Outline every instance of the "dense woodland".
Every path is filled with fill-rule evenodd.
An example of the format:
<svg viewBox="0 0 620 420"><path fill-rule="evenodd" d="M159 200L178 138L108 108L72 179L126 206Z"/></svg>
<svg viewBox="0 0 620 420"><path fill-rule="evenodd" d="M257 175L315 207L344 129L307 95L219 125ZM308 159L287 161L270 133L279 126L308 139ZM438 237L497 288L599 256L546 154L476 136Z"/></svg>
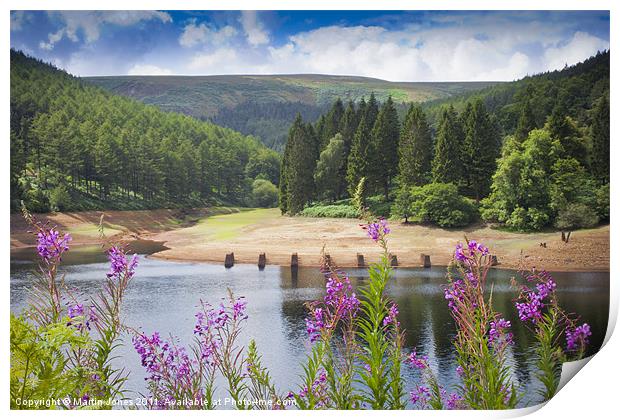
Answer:
<svg viewBox="0 0 620 420"><path fill-rule="evenodd" d="M608 50L572 67L488 88L478 92L422 106L411 104L402 119L391 98L380 105L373 95L359 103L335 101L331 109L314 123L305 123L299 115L291 126L283 155L280 180L280 208L284 213L344 217L355 213L354 198L367 204L383 202L379 207L384 215L448 227L464 226L480 218L517 230L539 230L550 226L565 229L594 226L609 219L609 54Z"/></svg>
<svg viewBox="0 0 620 420"><path fill-rule="evenodd" d="M279 155L252 137L180 114L163 112L134 100L110 94L101 89L85 84L79 79L17 51L11 50L11 102L10 133L11 155L11 209L18 209L22 200L31 211L72 210L99 208L135 209L229 203L243 205L272 205L276 202L280 160Z"/></svg>

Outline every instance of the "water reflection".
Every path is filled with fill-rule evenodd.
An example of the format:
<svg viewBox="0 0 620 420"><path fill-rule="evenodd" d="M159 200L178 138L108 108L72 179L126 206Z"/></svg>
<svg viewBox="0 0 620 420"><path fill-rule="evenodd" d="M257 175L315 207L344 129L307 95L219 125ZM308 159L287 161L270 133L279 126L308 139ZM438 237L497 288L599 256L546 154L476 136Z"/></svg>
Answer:
<svg viewBox="0 0 620 420"><path fill-rule="evenodd" d="M228 270L218 265L190 263L175 263L142 258L134 281L126 296L124 317L127 324L150 333L158 330L162 335L173 334L186 343L191 343L194 318L200 299L217 304L230 287L237 296L247 296L249 319L243 339L245 343L253 336L262 354L264 362L283 391L296 388L302 370L300 365L309 349L304 320L306 316L305 302L321 298L324 288L323 276L315 269L300 267L297 271L271 266L261 271L254 265L238 265ZM406 346L428 356L441 382L449 388L458 383L452 345L455 327L443 297L444 269L437 267L430 269L397 269L386 293L399 304L401 325L407 330ZM591 352L597 350L604 338L609 310L609 273L555 273L560 304L569 312L579 313L592 327ZM531 334L518 319L512 300L516 294L510 287L510 279L516 272L501 270L492 270L489 281L494 283L493 297L495 308L512 321L515 344L509 353L514 375L525 395L522 405L537 403L536 389L540 386L534 378ZM66 282L84 297L96 292L107 267L106 263L65 264ZM27 288L32 280L32 264L13 261L11 268L11 311L18 311L26 305ZM122 365L132 372L126 387L144 393L143 369L127 337L127 346L121 349ZM358 287L368 282L367 271L355 268L349 272L353 286ZM406 369L404 373L408 390L419 379L416 372Z"/></svg>

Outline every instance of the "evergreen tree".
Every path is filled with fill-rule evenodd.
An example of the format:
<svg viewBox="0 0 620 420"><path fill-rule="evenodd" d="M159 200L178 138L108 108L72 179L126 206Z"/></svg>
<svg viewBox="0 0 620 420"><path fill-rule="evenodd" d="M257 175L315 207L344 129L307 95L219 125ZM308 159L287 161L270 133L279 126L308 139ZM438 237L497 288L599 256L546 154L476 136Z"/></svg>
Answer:
<svg viewBox="0 0 620 420"><path fill-rule="evenodd" d="M435 151L432 163L432 172L433 182L438 183L451 183L457 186L463 184L463 164L461 160L461 145L463 141L463 128L454 107L450 105L450 107L443 109L435 142Z"/></svg>
<svg viewBox="0 0 620 420"><path fill-rule="evenodd" d="M341 184L339 178L339 171L342 166L344 147L343 139L341 134L337 133L330 141L325 149L321 153L315 171L314 178L319 198L325 198L335 200L339 197L341 192L339 191Z"/></svg>
<svg viewBox="0 0 620 420"><path fill-rule="evenodd" d="M353 141L359 122L354 103L350 100L342 118L340 134L341 132L343 143L343 153L341 167L339 171L339 180L338 178L339 186L338 191L342 193L347 191L347 163Z"/></svg>
<svg viewBox="0 0 620 420"><path fill-rule="evenodd" d="M431 169L432 149L432 140L430 130L424 113L419 105L412 104L408 111L403 127L398 148L399 160L399 180L401 184L410 186L417 185L423 185L428 181Z"/></svg>
<svg viewBox="0 0 620 420"><path fill-rule="evenodd" d="M349 193L353 197L361 178L366 177L368 172L368 161L371 138L371 128L368 123L367 119L367 115L364 114L359 124L354 137L351 151L348 158L347 169L347 181Z"/></svg>
<svg viewBox="0 0 620 420"><path fill-rule="evenodd" d="M604 184L609 183L610 179L610 118L609 97L605 95L598 100L593 110L591 130L592 144L592 171L597 180Z"/></svg>
<svg viewBox="0 0 620 420"><path fill-rule="evenodd" d="M467 106L464 117L464 141L463 160L469 191L477 201L484 197L489 193L492 177L496 168L496 160L499 155L499 144L497 131L493 125L482 100L478 99L471 104Z"/></svg>
<svg viewBox="0 0 620 420"><path fill-rule="evenodd" d="M334 102L330 110L325 118L324 131L320 134L321 146L321 151L325 148L329 142L337 133L341 133L342 125L342 120L345 110L341 99L337 98Z"/></svg>
<svg viewBox="0 0 620 420"><path fill-rule="evenodd" d="M568 117L560 106L556 106L550 117L549 117L545 126L553 139L559 141L562 147L563 153L562 157L567 158L575 158L582 165L586 168L590 167L587 141L583 133L572 118Z"/></svg>
<svg viewBox="0 0 620 420"><path fill-rule="evenodd" d="M364 114L366 117L366 122L370 128L374 127L375 121L377 117L379 110L379 106L373 91L370 96L369 100L364 109Z"/></svg>
<svg viewBox="0 0 620 420"><path fill-rule="evenodd" d="M300 115L298 115L290 129L287 144L288 149L286 159L286 187L287 203L286 208L289 214L296 214L303 210L304 206L311 201L314 193L314 173L316 165L317 145L317 141L311 126L303 123Z"/></svg>
<svg viewBox="0 0 620 420"><path fill-rule="evenodd" d="M382 106L376 119L371 136L371 152L368 157L370 161L369 175L369 179L375 188L382 190L387 202L389 198L389 188L392 180L396 175L398 167L398 147L400 127L398 119L398 115L391 97Z"/></svg>
<svg viewBox="0 0 620 420"><path fill-rule="evenodd" d="M536 120L534 114L532 110L531 103L529 98L525 100L522 108L515 133L515 138L520 142L524 141L527 137L530 131L536 128Z"/></svg>

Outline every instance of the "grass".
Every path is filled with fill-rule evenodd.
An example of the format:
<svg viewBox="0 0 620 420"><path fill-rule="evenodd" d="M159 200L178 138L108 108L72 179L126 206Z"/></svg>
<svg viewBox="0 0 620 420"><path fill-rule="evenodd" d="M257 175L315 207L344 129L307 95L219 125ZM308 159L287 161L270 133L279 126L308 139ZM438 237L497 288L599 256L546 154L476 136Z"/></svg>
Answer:
<svg viewBox="0 0 620 420"><path fill-rule="evenodd" d="M67 229L71 235L76 235L90 237L99 237L99 228L96 224L85 223L76 226L72 226ZM125 230L123 226L113 224L105 223L104 221L104 234L108 237L121 233Z"/></svg>
<svg viewBox="0 0 620 420"><path fill-rule="evenodd" d="M187 229L187 234L205 235L209 240L220 241L233 239L239 236L244 228L250 225L257 224L280 216L280 209L245 209L239 209L239 212L230 214L222 214L213 216L209 216L201 220L194 226Z"/></svg>

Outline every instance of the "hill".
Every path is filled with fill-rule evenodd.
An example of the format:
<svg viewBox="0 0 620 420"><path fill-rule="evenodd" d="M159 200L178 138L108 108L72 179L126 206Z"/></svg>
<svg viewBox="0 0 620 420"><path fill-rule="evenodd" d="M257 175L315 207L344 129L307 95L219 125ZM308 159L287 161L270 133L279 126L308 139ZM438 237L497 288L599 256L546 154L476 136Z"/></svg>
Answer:
<svg viewBox="0 0 620 420"><path fill-rule="evenodd" d="M467 103L480 98L493 115L505 134L512 134L515 130L525 102L529 103L536 127L542 127L554 109L575 119L579 125L589 125L589 112L596 100L609 91L610 81L610 51L603 51L575 65L559 70L528 76L516 81L489 86L477 91L463 92L450 97L426 102L423 106L433 124L437 122L443 105L453 105L457 111L462 111Z"/></svg>
<svg viewBox="0 0 620 420"><path fill-rule="evenodd" d="M390 94L395 102L421 102L446 98L472 90L476 90L497 84L493 82L466 82L426 83L392 82L365 77L317 75L227 75L223 76L112 76L83 78L86 82L105 89L113 93L131 97L156 106L163 110L183 113L204 120L208 120L259 138L272 149L282 150L288 128L298 111L305 120L313 121L337 99L358 101L374 92L379 101L385 101Z"/></svg>
<svg viewBox="0 0 620 420"><path fill-rule="evenodd" d="M11 208L16 211L22 199L32 211L67 210L83 210L104 208L131 209L206 205L219 203L252 204L252 180L257 177L266 178L277 185L279 170L279 156L253 137L181 114L166 112L132 99L113 94L84 82L52 66L11 49Z"/></svg>

